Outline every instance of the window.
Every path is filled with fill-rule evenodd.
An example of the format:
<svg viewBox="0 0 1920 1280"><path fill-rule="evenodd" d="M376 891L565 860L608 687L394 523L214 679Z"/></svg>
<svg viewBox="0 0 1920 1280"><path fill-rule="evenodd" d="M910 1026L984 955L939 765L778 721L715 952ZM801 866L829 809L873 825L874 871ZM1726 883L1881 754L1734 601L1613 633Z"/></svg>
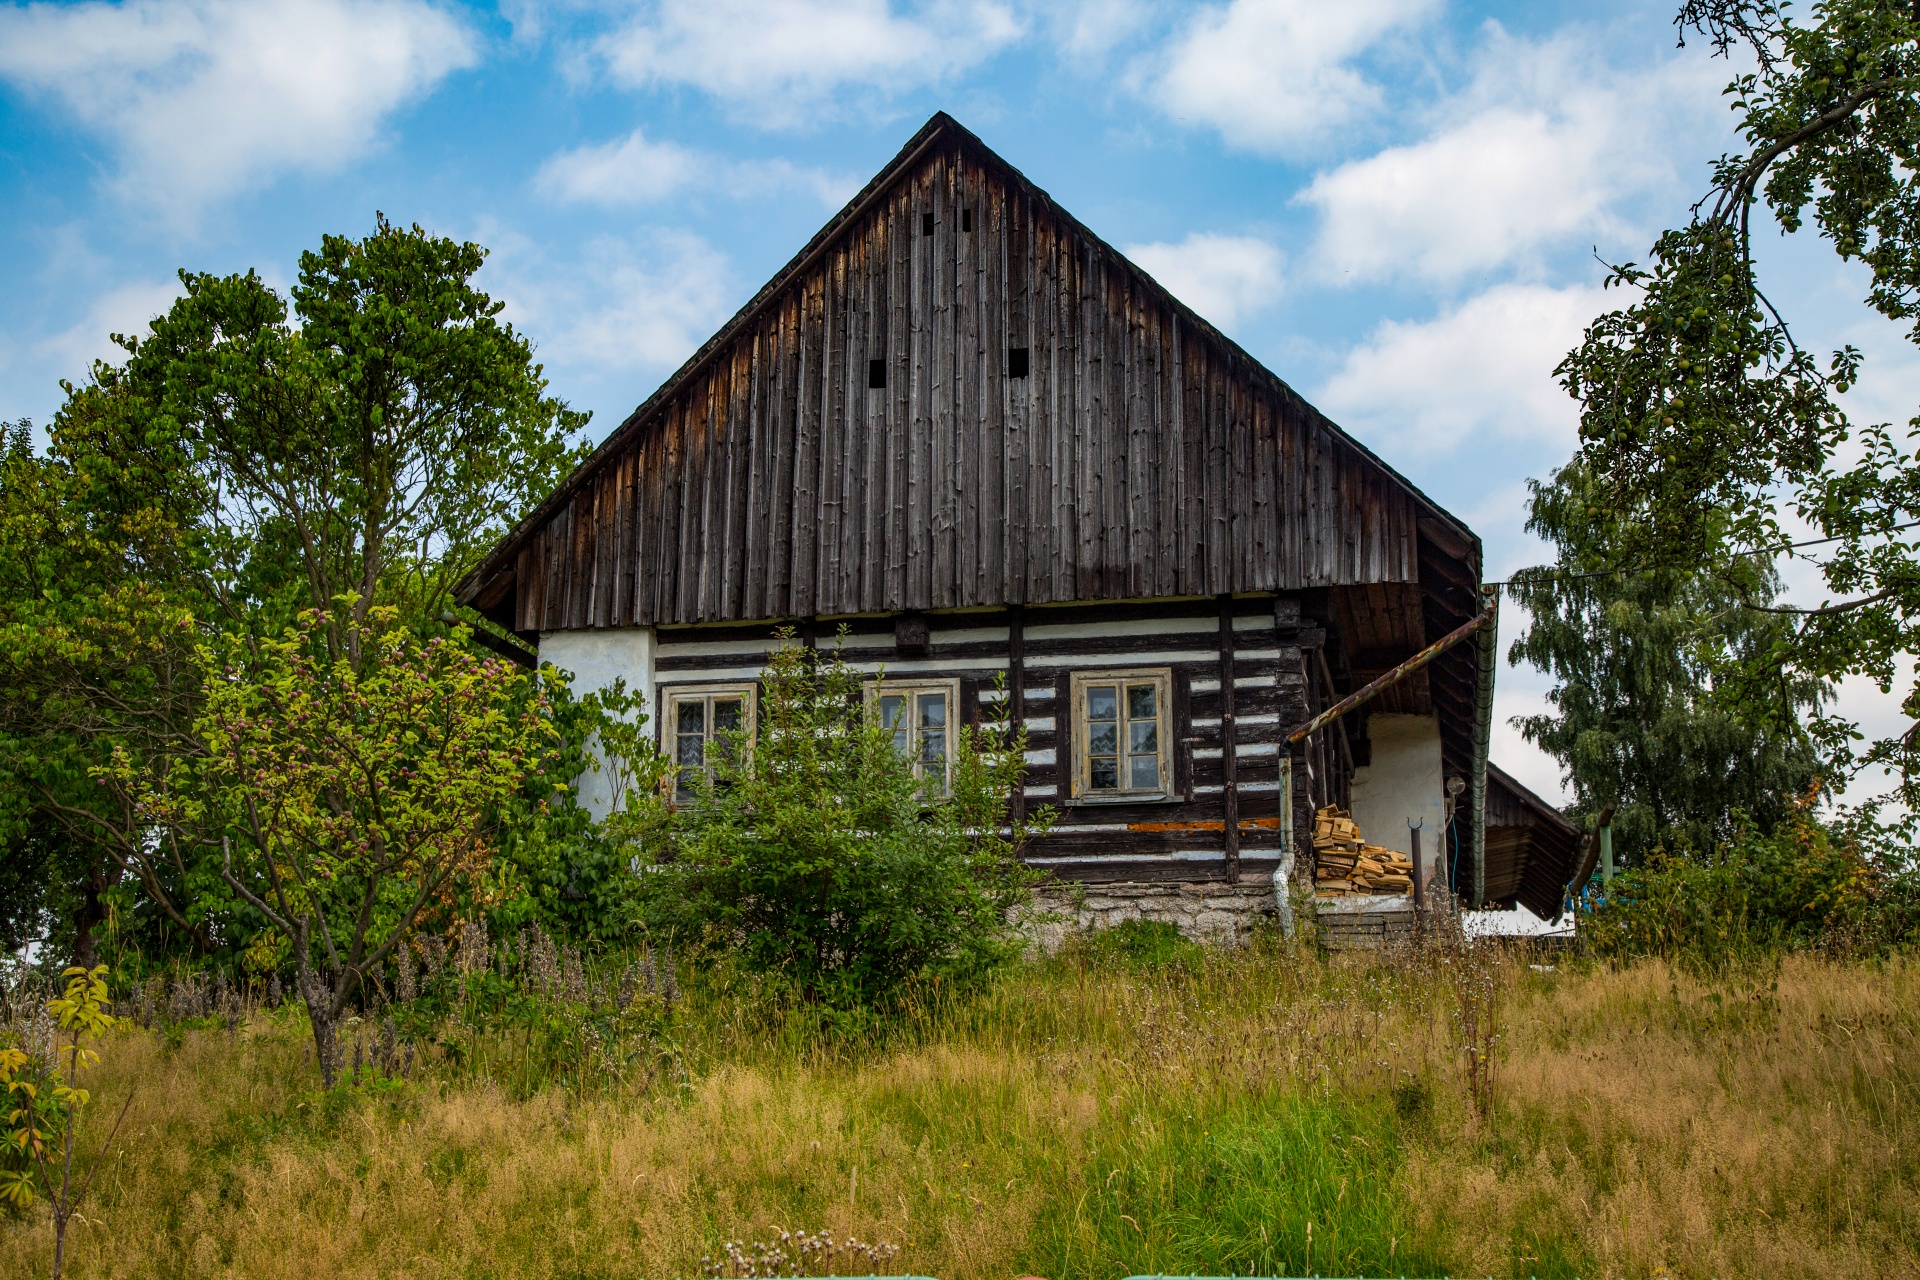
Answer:
<svg viewBox="0 0 1920 1280"><path fill-rule="evenodd" d="M673 793L675 803L689 803L698 797L701 777L711 774L709 745L723 751L741 735L752 735L755 689L754 685L729 685L667 690L664 695L663 748L670 753L675 766Z"/></svg>
<svg viewBox="0 0 1920 1280"><path fill-rule="evenodd" d="M885 682L867 686L870 705L880 724L892 731L896 749L911 760L915 774L927 780L927 795L945 795L948 789L954 752L954 723L958 707L958 681L923 684L896 684Z"/></svg>
<svg viewBox="0 0 1920 1280"><path fill-rule="evenodd" d="M1073 790L1075 798L1159 798L1171 791L1170 712L1170 671L1159 669L1105 673L1076 673L1072 678L1072 696L1076 730Z"/></svg>
<svg viewBox="0 0 1920 1280"><path fill-rule="evenodd" d="M884 389L887 384L886 374L887 370L886 360L882 359L869 359L868 378L868 389Z"/></svg>
<svg viewBox="0 0 1920 1280"><path fill-rule="evenodd" d="M961 211L961 231L964 233L971 233L973 229L973 223L972 210L968 208Z"/></svg>
<svg viewBox="0 0 1920 1280"><path fill-rule="evenodd" d="M1025 378L1029 376L1030 370L1030 349L1025 347L1009 348L1008 359L1008 377L1013 378Z"/></svg>
<svg viewBox="0 0 1920 1280"><path fill-rule="evenodd" d="M935 214L931 212L925 212L922 216L922 232L924 236L932 236L935 232Z"/></svg>

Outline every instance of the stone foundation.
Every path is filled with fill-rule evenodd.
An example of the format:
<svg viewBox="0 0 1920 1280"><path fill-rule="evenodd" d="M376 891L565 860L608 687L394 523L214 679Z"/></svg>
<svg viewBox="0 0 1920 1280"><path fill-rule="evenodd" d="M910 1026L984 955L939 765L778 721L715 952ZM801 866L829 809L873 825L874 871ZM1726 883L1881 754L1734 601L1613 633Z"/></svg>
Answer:
<svg viewBox="0 0 1920 1280"><path fill-rule="evenodd" d="M1106 929L1129 920L1163 921L1175 925L1183 935L1197 942L1235 944L1244 941L1257 920L1275 916L1274 892L1269 878L1261 876L1233 886L1222 882L1182 883L1120 883L1053 886L1036 891L1034 905L1035 917L1024 924L1024 930L1044 951L1056 950L1071 933Z"/></svg>

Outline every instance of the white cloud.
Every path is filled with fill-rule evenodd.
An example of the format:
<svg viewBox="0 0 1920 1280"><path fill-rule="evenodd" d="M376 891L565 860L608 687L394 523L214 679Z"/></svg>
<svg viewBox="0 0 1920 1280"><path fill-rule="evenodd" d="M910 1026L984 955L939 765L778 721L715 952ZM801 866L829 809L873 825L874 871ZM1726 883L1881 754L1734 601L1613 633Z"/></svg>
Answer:
<svg viewBox="0 0 1920 1280"><path fill-rule="evenodd" d="M1609 219L1614 186L1600 153L1608 139L1595 120L1553 119L1543 112L1495 109L1419 144L1395 148L1318 176L1302 198L1319 207L1324 219L1314 258L1326 275L1336 279L1371 280L1408 272L1430 279L1448 280L1505 263L1539 245L1596 229Z"/></svg>
<svg viewBox="0 0 1920 1280"><path fill-rule="evenodd" d="M715 190L744 197L779 190L803 189L831 208L845 202L861 184L857 179L839 177L784 161L734 161L671 143L648 140L639 128L626 137L609 143L583 146L556 154L542 166L535 184L550 196L564 201L616 205L658 202L691 190Z"/></svg>
<svg viewBox="0 0 1920 1280"><path fill-rule="evenodd" d="M1388 279L1405 273L1440 282L1526 261L1541 250L1582 238L1639 240L1641 234L1622 218L1625 201L1679 184L1679 151L1693 161L1723 110L1715 92L1724 69L1675 60L1642 72L1624 73L1597 66L1568 36L1541 45L1512 39L1492 26L1474 85L1440 105L1437 128L1420 142L1394 147L1318 175L1301 199L1319 209L1322 224L1314 258L1321 275L1338 283Z"/></svg>
<svg viewBox="0 0 1920 1280"><path fill-rule="evenodd" d="M589 145L558 153L543 164L535 182L546 192L562 200L610 204L643 203L666 199L693 183L700 175L704 160L698 153L671 142L650 142L641 129L636 129L625 138L605 144Z"/></svg>
<svg viewBox="0 0 1920 1280"><path fill-rule="evenodd" d="M1067 56L1068 61L1097 65L1122 44L1144 33L1158 16L1156 0L1030 0L1029 8L1042 18L1054 50Z"/></svg>
<svg viewBox="0 0 1920 1280"><path fill-rule="evenodd" d="M1530 741L1512 723L1513 718L1555 712L1546 696L1552 685L1550 677L1529 667L1509 668L1503 656L1495 687L1490 754L1493 762L1550 803L1565 805L1573 800L1561 763ZM1502 604L1502 648L1527 625L1516 606Z"/></svg>
<svg viewBox="0 0 1920 1280"><path fill-rule="evenodd" d="M0 10L0 75L21 88L59 101L82 125L109 139L121 154L119 185L127 197L157 205L171 218L186 218L205 204L282 171L335 169L373 144L381 118L477 58L474 39L461 21L422 0L134 0L128 4L33 5Z"/></svg>
<svg viewBox="0 0 1920 1280"><path fill-rule="evenodd" d="M28 416L35 422L42 443L45 429L64 398L58 383L63 380L85 384L97 359L117 363L125 359L125 351L111 342L111 333L143 335L150 320L166 311L182 291L177 279L129 281L93 298L79 318L63 330L35 335L22 331L0 334L0 422ZM55 252L57 265L68 266L79 254Z"/></svg>
<svg viewBox="0 0 1920 1280"><path fill-rule="evenodd" d="M1282 283L1284 256L1272 245L1258 238L1194 232L1178 243L1153 243L1128 246L1124 252L1172 293L1222 330L1230 330L1242 319L1274 303Z"/></svg>
<svg viewBox="0 0 1920 1280"><path fill-rule="evenodd" d="M710 94L764 126L800 124L837 91L849 86L889 91L936 82L977 63L1016 38L1023 29L1008 6L989 0L937 0L897 14L890 0L655 0L632 22L602 40L599 48L615 81L631 86L684 85Z"/></svg>
<svg viewBox="0 0 1920 1280"><path fill-rule="evenodd" d="M488 265L489 291L506 301L508 318L534 341L544 364L605 376L633 371L666 372L678 366L712 333L738 303L727 258L704 239L686 232L669 231L634 240L605 236L589 243L579 261L555 261L518 236L492 233L496 249Z"/></svg>
<svg viewBox="0 0 1920 1280"><path fill-rule="evenodd" d="M1349 353L1313 399L1336 419L1386 453L1442 453L1478 437L1534 441L1571 453L1578 424L1577 407L1555 380L1551 371L1578 342L1588 322L1618 301L1592 285L1557 288L1526 284L1497 285L1426 322L1386 321Z"/></svg>
<svg viewBox="0 0 1920 1280"><path fill-rule="evenodd" d="M126 359L126 351L111 341L113 333L143 337L151 320L165 313L184 292L177 279L160 282L133 282L121 285L98 297L81 320L65 330L36 343L36 353L54 378L82 382L89 376L96 359L116 363Z"/></svg>
<svg viewBox="0 0 1920 1280"><path fill-rule="evenodd" d="M1150 82L1149 94L1171 115L1215 128L1230 144L1267 153L1294 153L1314 144L1332 129L1367 115L1380 105L1380 91L1353 63L1394 31L1410 27L1439 6L1436 0L1234 0L1226 6L1205 8L1176 40L1165 63Z"/></svg>

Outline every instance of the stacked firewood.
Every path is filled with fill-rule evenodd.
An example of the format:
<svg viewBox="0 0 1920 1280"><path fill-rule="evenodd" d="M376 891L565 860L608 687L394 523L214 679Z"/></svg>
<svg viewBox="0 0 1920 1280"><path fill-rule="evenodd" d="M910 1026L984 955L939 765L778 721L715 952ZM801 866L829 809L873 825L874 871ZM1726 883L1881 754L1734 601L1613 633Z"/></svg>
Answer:
<svg viewBox="0 0 1920 1280"><path fill-rule="evenodd" d="M1368 894L1411 895L1413 866L1408 856L1387 848L1366 843L1359 828L1349 813L1331 805L1316 812L1313 843L1315 853L1317 894L1332 897Z"/></svg>

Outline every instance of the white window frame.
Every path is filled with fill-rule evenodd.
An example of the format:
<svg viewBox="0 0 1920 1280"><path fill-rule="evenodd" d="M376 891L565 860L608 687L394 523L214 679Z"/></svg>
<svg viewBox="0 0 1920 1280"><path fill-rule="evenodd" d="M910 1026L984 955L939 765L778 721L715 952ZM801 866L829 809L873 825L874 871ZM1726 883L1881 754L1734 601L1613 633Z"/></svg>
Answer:
<svg viewBox="0 0 1920 1280"><path fill-rule="evenodd" d="M680 803L680 764L678 760L678 706L684 702L699 700L706 703L703 734L704 743L712 742L711 707L713 698L740 697L743 701L743 724L748 744L752 743L757 733L757 706L758 684L750 680L706 684L684 685L664 685L660 687L659 745L672 766L666 777L667 799L672 803Z"/></svg>
<svg viewBox="0 0 1920 1280"><path fill-rule="evenodd" d="M1076 803L1148 802L1175 797L1173 737L1172 668L1158 667L1072 672L1070 679L1070 700L1072 763L1069 794ZM1155 742L1160 786L1150 789L1129 786L1095 791L1092 785L1087 691L1094 686L1116 685L1119 713L1116 724L1118 766L1123 784L1129 781L1131 753L1127 752L1126 687L1150 684L1155 688Z"/></svg>
<svg viewBox="0 0 1920 1280"><path fill-rule="evenodd" d="M929 798L943 798L950 794L953 771L957 757L957 737L960 727L960 680L956 678L946 679L904 679L897 681L882 678L864 682L865 702L869 715L877 717L879 700L883 697L903 696L909 699L909 717L917 706L916 695L936 692L945 695L947 710L944 769L945 773L944 785L938 790L928 792ZM924 777L924 762L921 752L915 751L909 754L915 776ZM915 731L911 722L908 727L910 737Z"/></svg>

